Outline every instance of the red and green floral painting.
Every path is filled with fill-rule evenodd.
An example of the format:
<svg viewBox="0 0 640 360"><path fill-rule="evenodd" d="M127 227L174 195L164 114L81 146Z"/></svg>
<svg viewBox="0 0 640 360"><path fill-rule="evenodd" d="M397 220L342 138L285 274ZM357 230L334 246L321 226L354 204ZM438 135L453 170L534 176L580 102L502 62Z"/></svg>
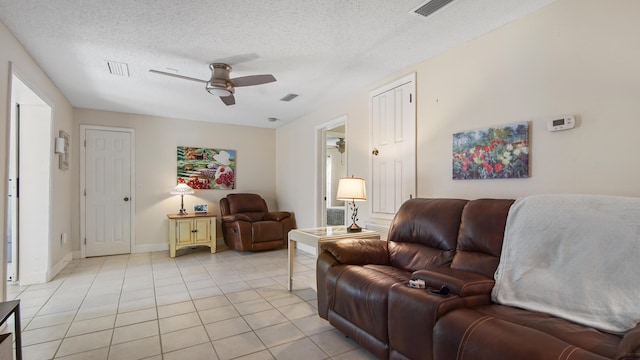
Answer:
<svg viewBox="0 0 640 360"><path fill-rule="evenodd" d="M453 180L473 179L522 178L529 177L529 125L526 121L478 130L467 131L453 134L452 154L453 158Z"/></svg>
<svg viewBox="0 0 640 360"><path fill-rule="evenodd" d="M177 146L177 182L186 184L194 189L235 189L235 150L229 150L189 147Z"/></svg>

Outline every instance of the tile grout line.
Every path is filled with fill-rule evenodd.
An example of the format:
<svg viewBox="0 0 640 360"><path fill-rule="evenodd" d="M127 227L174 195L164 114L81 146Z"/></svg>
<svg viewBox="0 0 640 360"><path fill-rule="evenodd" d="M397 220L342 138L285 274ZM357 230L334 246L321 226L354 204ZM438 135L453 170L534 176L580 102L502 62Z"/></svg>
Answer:
<svg viewBox="0 0 640 360"><path fill-rule="evenodd" d="M62 345L67 338L66 336L69 332L85 300L95 280L107 259L103 259L99 269L97 270L95 274L80 303L77 308L69 326L65 332L65 334L61 340L54 353L52 358L55 359ZM69 279L66 278L65 279L60 285L60 286ZM80 264L77 265L71 273L77 269ZM53 297L54 293L50 296ZM71 353L67 355L72 355Z"/></svg>
<svg viewBox="0 0 640 360"><path fill-rule="evenodd" d="M247 324L246 316L261 312L262 311L254 311L244 314L240 310L240 305L256 300L263 301L267 304L286 320L282 324L290 325L300 333L300 338L275 344L270 349L254 328L249 325L249 330L240 334L250 333L257 338L263 348L257 351L241 355L241 357L247 356L264 351L275 358L272 348L303 340L307 340L316 347L327 360L353 350L351 349L332 356L310 337L332 330L324 330L308 335L294 322L298 319L289 319L282 308L295 305L304 305L314 307L311 303L311 294L304 294L295 290L291 294L295 296L297 300L291 304L284 300L287 295L282 294L282 305L276 306L272 301L278 303L277 299L281 298L280 294L259 290L266 288L280 289L284 284L279 280L284 275L272 265L284 259L279 253L272 257L268 256L245 257L236 255L208 257L196 253L193 259L186 259L182 261L153 256L153 253L149 253L140 264L134 261L134 257L129 253L115 264L103 259L95 270L94 265L82 267L82 261L78 262L55 288L33 316L30 322L54 299L56 294L60 295L60 291L66 286L72 285L70 277L74 275L88 275L83 272L87 270L92 271L87 278L88 286L80 301L71 321L55 351L54 356L58 354L72 327L78 318L83 305L87 303L92 291L96 291L96 286L103 280L109 282L114 281L108 274L112 267L118 271L122 271L118 291L114 293L117 300L114 322L111 328L112 331L106 354L110 357L115 337L116 321L121 310L125 309L122 303L125 293L124 286L128 284L126 280L129 273L136 280L138 267L134 265L140 265L141 274L146 273L148 267L151 277L151 284L155 309L155 318L160 346L160 354L150 356L164 359L166 354L163 352L158 300L157 283L159 279L155 277L166 270L168 275L175 270L188 296L189 301L193 307L199 320L199 324L205 331L207 341L191 346L199 346L206 343L210 344L214 354L220 358L219 354L210 337L203 319L195 304L199 300L222 295L236 312L238 317ZM245 284L246 289L240 290L240 286L236 288L229 286L230 293L223 291L215 278L216 274L226 268L229 271L233 271L232 276L237 277L238 281L233 281L228 284L241 283ZM212 281L219 289L219 295L203 294L197 290L204 288L199 285L193 289L188 286L189 282ZM256 298L252 300L253 296L244 297L231 295L246 291L256 293ZM104 347L85 350L67 355L75 355L98 350ZM188 346L170 351L184 351ZM17 293L16 297L30 288L26 288ZM249 304L245 309L246 311L252 309ZM280 324L268 324L265 328ZM216 340L223 340L238 334ZM173 305L173 300L169 299L171 303L166 305ZM308 261L301 262L306 266ZM135 281L130 282L135 286ZM200 296L198 299L193 296ZM306 315L301 318L312 315Z"/></svg>

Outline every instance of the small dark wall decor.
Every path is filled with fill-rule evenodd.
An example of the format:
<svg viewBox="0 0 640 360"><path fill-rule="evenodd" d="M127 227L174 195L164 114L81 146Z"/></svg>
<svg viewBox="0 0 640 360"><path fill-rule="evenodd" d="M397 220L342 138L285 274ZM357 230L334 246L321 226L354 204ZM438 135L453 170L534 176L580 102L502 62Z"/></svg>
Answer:
<svg viewBox="0 0 640 360"><path fill-rule="evenodd" d="M467 131L453 134L452 153L452 176L453 180L474 179L519 178L529 178L529 122L521 122L511 124L476 130Z"/></svg>
<svg viewBox="0 0 640 360"><path fill-rule="evenodd" d="M235 189L235 151L231 150L191 147L177 146L177 183L184 183L195 189Z"/></svg>

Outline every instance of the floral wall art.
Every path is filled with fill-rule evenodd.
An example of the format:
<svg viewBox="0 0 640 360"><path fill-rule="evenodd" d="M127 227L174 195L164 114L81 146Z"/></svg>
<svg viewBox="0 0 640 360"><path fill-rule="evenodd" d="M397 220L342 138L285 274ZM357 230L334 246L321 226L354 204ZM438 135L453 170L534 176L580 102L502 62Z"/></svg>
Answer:
<svg viewBox="0 0 640 360"><path fill-rule="evenodd" d="M194 189L235 189L235 150L230 150L177 146L177 183L185 183Z"/></svg>
<svg viewBox="0 0 640 360"><path fill-rule="evenodd" d="M529 177L529 124L524 122L510 124L453 134L452 155L454 180L471 179L523 178Z"/></svg>

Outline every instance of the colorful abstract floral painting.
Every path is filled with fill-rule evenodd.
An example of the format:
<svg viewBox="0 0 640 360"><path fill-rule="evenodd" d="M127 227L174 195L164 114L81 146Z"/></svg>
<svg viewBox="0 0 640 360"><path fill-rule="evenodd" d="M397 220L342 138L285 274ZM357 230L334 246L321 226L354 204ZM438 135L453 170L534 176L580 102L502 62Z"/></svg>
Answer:
<svg viewBox="0 0 640 360"><path fill-rule="evenodd" d="M177 182L186 184L195 189L235 189L235 150L227 150L203 148L177 146Z"/></svg>
<svg viewBox="0 0 640 360"><path fill-rule="evenodd" d="M529 125L526 121L512 124L478 130L467 131L453 134L452 154L453 166L453 180L470 179L524 178L529 177Z"/></svg>

